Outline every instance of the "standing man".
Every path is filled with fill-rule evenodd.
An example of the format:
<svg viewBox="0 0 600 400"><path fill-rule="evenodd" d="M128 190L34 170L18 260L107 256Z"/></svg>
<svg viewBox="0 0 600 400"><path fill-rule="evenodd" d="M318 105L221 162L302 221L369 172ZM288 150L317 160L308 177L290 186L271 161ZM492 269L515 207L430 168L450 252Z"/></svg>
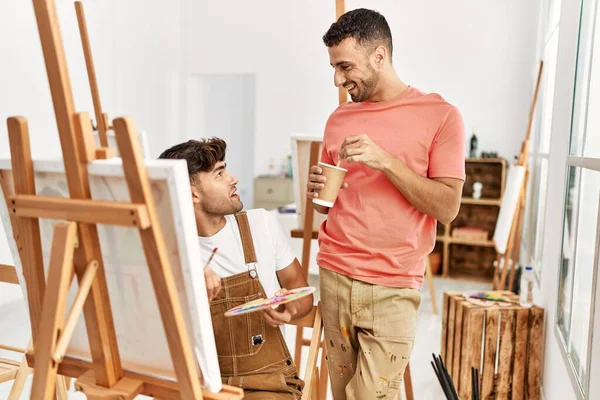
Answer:
<svg viewBox="0 0 600 400"><path fill-rule="evenodd" d="M329 215L320 230L317 262L320 268L320 286L330 374L334 399L369 399L396 398L414 343L421 288L425 267L425 259L435 246L436 221L447 224L457 216L464 181L465 139L460 111L437 94L427 94L405 84L398 76L392 63L392 37L386 19L374 10L358 9L343 14L322 37L328 49L336 86L344 86L353 100L338 107L331 115L325 128L321 161L347 168L346 180L333 208L312 204L317 211ZM308 186L308 198L316 198L325 181L321 168L312 165Z"/></svg>

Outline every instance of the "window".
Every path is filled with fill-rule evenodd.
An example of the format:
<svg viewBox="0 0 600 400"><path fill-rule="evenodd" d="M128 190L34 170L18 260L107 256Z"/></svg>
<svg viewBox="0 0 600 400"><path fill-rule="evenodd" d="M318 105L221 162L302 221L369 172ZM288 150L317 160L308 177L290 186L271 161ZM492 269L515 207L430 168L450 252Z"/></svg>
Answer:
<svg viewBox="0 0 600 400"><path fill-rule="evenodd" d="M567 166L568 170L565 197L563 232L563 240L559 273L559 288L557 310L557 327L566 356L583 398L588 398L590 357L593 320L593 308L600 244L600 113L596 110L600 109L600 29L594 29L594 18L597 6L596 0L584 0L579 39L579 49L577 59L577 72L571 130L571 139Z"/></svg>
<svg viewBox="0 0 600 400"><path fill-rule="evenodd" d="M531 151L529 159L530 176L527 191L527 206L525 216L525 227L522 237L525 257L524 262L533 266L535 273L539 280L542 263L542 247L544 224L543 216L545 212L548 176L548 164L549 156L556 70L559 33L559 27L560 1L550 0L543 3L546 18L540 22L541 26L541 58L545 61L535 114L534 129L531 134Z"/></svg>

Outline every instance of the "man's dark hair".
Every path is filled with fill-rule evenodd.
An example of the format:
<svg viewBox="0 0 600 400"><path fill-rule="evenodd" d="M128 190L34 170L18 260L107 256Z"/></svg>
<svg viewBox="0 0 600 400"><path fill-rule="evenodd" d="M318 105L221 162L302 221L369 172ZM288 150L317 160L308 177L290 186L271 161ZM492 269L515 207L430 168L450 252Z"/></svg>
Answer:
<svg viewBox="0 0 600 400"><path fill-rule="evenodd" d="M391 31L385 17L376 11L362 8L344 13L335 23L334 22L322 38L327 47L335 46L345 39L351 37L355 39L359 45L366 47L373 48L379 45L384 45L388 50L391 56L393 51Z"/></svg>
<svg viewBox="0 0 600 400"><path fill-rule="evenodd" d="M164 151L159 157L159 159L186 159L189 177L193 181L197 173L202 172L208 172L213 170L216 163L225 159L226 147L226 142L219 138L214 137L209 139L191 140L175 145Z"/></svg>

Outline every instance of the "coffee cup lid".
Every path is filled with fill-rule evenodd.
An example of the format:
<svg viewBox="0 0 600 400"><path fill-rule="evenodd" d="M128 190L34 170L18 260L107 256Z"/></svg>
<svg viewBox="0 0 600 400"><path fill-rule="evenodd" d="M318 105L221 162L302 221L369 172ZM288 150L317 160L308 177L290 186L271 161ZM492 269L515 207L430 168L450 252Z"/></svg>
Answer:
<svg viewBox="0 0 600 400"><path fill-rule="evenodd" d="M319 165L321 165L325 166L339 170L346 172L347 172L347 169L330 164L321 162L318 162Z"/></svg>

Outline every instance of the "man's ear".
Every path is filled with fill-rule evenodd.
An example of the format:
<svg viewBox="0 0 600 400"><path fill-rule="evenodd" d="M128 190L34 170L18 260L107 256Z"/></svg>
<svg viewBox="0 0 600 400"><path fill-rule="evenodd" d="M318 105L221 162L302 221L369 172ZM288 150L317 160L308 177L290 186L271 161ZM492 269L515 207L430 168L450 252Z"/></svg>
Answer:
<svg viewBox="0 0 600 400"><path fill-rule="evenodd" d="M388 55L387 49L383 46L379 46L373 51L372 58L373 62L375 63L376 67L380 69L384 67L385 60Z"/></svg>
<svg viewBox="0 0 600 400"><path fill-rule="evenodd" d="M192 184L191 187L192 200L194 204L199 204L201 200L201 193L199 189L198 189L196 185Z"/></svg>

